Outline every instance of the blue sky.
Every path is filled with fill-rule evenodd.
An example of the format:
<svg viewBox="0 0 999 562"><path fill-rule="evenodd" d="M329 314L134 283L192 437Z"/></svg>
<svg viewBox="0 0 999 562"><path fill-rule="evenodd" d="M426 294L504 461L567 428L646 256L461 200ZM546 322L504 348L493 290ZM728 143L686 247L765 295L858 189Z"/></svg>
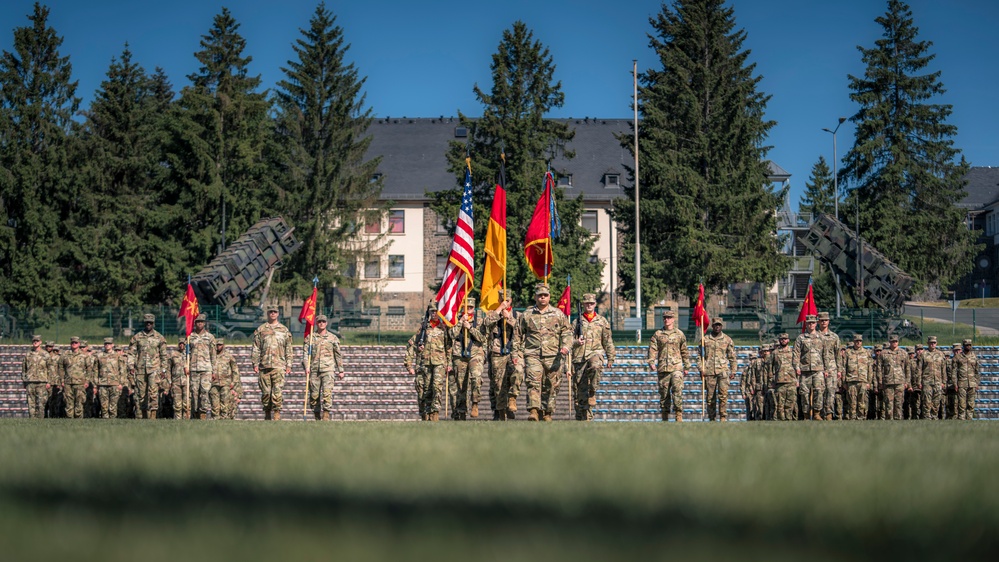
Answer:
<svg viewBox="0 0 999 562"><path fill-rule="evenodd" d="M551 117L631 118L632 60L637 58L640 71L658 63L648 45L649 17L660 12L661 2L648 0L609 1L589 0L509 0L502 2L334 0L327 2L351 45L349 56L366 79L366 102L377 116L432 117L482 113L472 91L473 84L490 87L489 65L504 29L520 18L551 51L567 102ZM821 154L832 162L832 137L821 128L834 128L838 117L851 117L858 109L849 99L847 74L861 75L864 69L856 46L872 47L881 30L873 19L886 11L886 0L733 0L737 25L747 31L746 45L762 79L761 90L771 95L766 117L778 121L769 138L770 158L792 173L792 203L795 208L811 169ZM198 69L193 54L222 6L229 6L248 44L245 53L253 57L251 72L260 74L267 88L283 77L280 70L293 55L292 44L318 5L315 1L213 0L150 2L143 0L49 0L50 22L65 40L61 52L70 56L85 106L103 78L112 57L128 42L136 60L149 70L163 66L177 91L187 83L186 76ZM956 142L973 166L999 165L999 74L997 70L999 3L992 0L910 0L920 38L934 42L932 70L941 70L947 92L935 101L954 105L950 122L958 127ZM32 0L6 0L0 4L0 49L11 50L13 27L26 25ZM849 121L838 130L838 152L841 157L853 143L853 127Z"/></svg>

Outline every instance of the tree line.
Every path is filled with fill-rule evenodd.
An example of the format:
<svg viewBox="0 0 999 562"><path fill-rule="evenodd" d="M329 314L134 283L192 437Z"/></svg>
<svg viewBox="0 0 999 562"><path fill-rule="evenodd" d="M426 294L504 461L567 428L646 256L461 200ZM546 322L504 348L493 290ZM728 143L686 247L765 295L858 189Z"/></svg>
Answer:
<svg viewBox="0 0 999 562"><path fill-rule="evenodd" d="M0 224L0 301L17 306L128 306L176 300L185 278L258 219L277 212L290 221L305 245L284 268L274 294L303 294L317 272L323 285L350 282L339 273L366 250L358 228L384 211L376 158L365 159L372 112L365 104L364 79L346 57L349 46L334 14L321 3L294 44L295 58L281 69L284 76L270 95L260 90L260 77L249 75L245 41L227 8L216 16L194 55L202 65L178 92L159 67L150 72L133 59L127 45L112 62L89 108L81 112L69 57L60 53L61 37L47 22L49 10L36 3L27 25L14 30L13 49L0 57ZM767 133L776 123L765 116L768 101L732 8L722 0L675 0L650 19L649 42L658 59L638 76L639 143L643 294L650 300L696 293L698 282L717 291L738 280L771 284L787 271L774 214L788 194L767 182ZM945 122L951 107L932 102L943 91L939 72L920 74L932 59L929 41L919 41L908 5L889 0L887 14L877 19L886 32L873 48L858 47L867 68L863 77L849 77L857 134L839 172L845 209L859 202L863 237L927 286L944 287L970 269L976 244L954 205L963 195L964 162L952 141L957 129ZM452 142L446 156L455 175L455 188L432 194L433 208L445 218L456 216L466 154L474 157L476 239L483 240L501 151L506 155L510 289L523 303L534 281L519 250L546 167L556 153L570 159L571 128L545 117L565 101L552 55L519 20L504 32L491 62L492 87L474 86L482 117L458 116L469 131L468 143ZM582 202L557 193L564 232L554 243L556 280L572 274L574 292L598 290L602 265L591 260L593 240L579 224ZM634 299L634 172L612 211L622 237L619 255L620 295ZM818 210L830 202L828 165L820 159L809 182L803 207ZM624 134L620 144L633 151L631 134Z"/></svg>

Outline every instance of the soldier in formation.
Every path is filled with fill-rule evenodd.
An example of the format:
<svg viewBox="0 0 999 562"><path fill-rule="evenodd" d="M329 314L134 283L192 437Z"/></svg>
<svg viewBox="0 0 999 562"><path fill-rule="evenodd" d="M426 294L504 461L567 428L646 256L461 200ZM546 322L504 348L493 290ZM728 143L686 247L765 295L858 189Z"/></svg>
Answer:
<svg viewBox="0 0 999 562"><path fill-rule="evenodd" d="M980 366L977 356L972 348L972 343L971 339L964 339L963 348L960 353L955 356L952 366L953 376L957 401L956 408L957 419L969 420L973 419L977 389L980 379Z"/></svg>
<svg viewBox="0 0 999 562"><path fill-rule="evenodd" d="M723 333L723 321L716 319L712 324L712 331L704 336L703 342L704 356L701 366L702 388L706 395L707 412L709 421L715 421L716 418L723 422L727 420L727 397L730 378L737 370L737 360L733 341L728 335Z"/></svg>
<svg viewBox="0 0 999 562"><path fill-rule="evenodd" d="M662 314L663 328L656 331L650 340L647 355L647 363L650 370L657 374L661 414L662 421L668 421L671 408L675 411L675 421L679 422L683 421L683 405L682 396L683 378L690 369L690 361L686 338L683 332L675 327L676 315L672 309L665 309Z"/></svg>
<svg viewBox="0 0 999 562"><path fill-rule="evenodd" d="M216 353L215 337L206 329L207 315L202 313L195 319L194 328L188 339L189 352L190 402L189 409L184 412L184 417L190 417L195 414L200 419L207 419L210 406L210 399L211 379L215 369Z"/></svg>
<svg viewBox="0 0 999 562"><path fill-rule="evenodd" d="M425 330L421 327L420 333L413 336L408 343L404 364L410 375L414 376L414 386L416 391L421 421L439 421L440 411L444 408L443 401L444 379L451 370L451 345L449 333L441 326L439 318L433 318L428 323Z"/></svg>
<svg viewBox="0 0 999 562"><path fill-rule="evenodd" d="M118 408L122 389L127 381L127 366L123 356L114 349L114 338L104 338L104 351L96 356L97 373L96 382L100 407L100 417L106 419L118 418Z"/></svg>
<svg viewBox="0 0 999 562"><path fill-rule="evenodd" d="M327 330L328 318L324 313L315 317L316 328L312 336L310 348L303 355L303 365L306 375L309 380L309 403L316 420L329 421L332 409L332 404L334 381L335 376L342 380L345 376L345 372L339 338L334 334Z"/></svg>
<svg viewBox="0 0 999 562"><path fill-rule="evenodd" d="M524 358L524 368L527 390L527 405L530 421L551 421L556 405L556 400L562 375L565 371L572 340L572 330L567 317L561 310L550 305L550 289L546 283L538 283L535 287L535 305L520 316L518 338L515 343L516 353Z"/></svg>
<svg viewBox="0 0 999 562"><path fill-rule="evenodd" d="M574 339L572 351L572 374L575 397L575 419L581 421L592 420L592 409L596 404L596 391L601 379L603 369L612 367L616 352L613 342L610 323L604 317L597 314L595 293L586 293L582 298L583 311L573 324L573 335L580 335Z"/></svg>
<svg viewBox="0 0 999 562"><path fill-rule="evenodd" d="M32 340L32 349L26 354L22 364L22 382L27 393L29 416L33 418L43 418L45 414L45 406L49 399L51 384L49 365L49 354L42 347L42 340L40 335L33 335Z"/></svg>
<svg viewBox="0 0 999 562"><path fill-rule="evenodd" d="M767 411L766 398L769 380L769 357L772 348L768 345L764 345L759 348L757 357L751 360L743 375L742 390L747 412L747 421L760 421L768 418Z"/></svg>
<svg viewBox="0 0 999 562"><path fill-rule="evenodd" d="M215 370L212 375L209 397L211 414L217 419L234 419L238 403L242 399L243 393L239 370L235 359L231 353L225 346L224 338L215 338L216 352Z"/></svg>
<svg viewBox="0 0 999 562"><path fill-rule="evenodd" d="M883 399L880 419L902 420L902 403L905 389L910 378L909 373L909 360L907 352L899 347L899 337L892 334L889 338L889 347L882 351L881 362L881 385Z"/></svg>
<svg viewBox="0 0 999 562"><path fill-rule="evenodd" d="M513 310L511 300L508 298L501 301L498 308L486 316L482 329L484 334L488 334L490 395L491 406L494 411L494 420L502 421L515 419L517 408L517 399L523 379L523 358L515 355L513 343L518 337L519 324L517 316ZM501 299L504 294L501 289Z"/></svg>
<svg viewBox="0 0 999 562"><path fill-rule="evenodd" d="M258 384L261 391L261 399L266 420L280 420L283 401L282 392L286 376L290 374L292 362L292 336L288 328L278 321L279 309L275 304L266 307L267 321L253 332L250 361L258 378Z"/></svg>
<svg viewBox="0 0 999 562"><path fill-rule="evenodd" d="M144 314L144 330L132 336L130 346L134 356L131 362L132 367L130 373L135 382L135 393L136 407L140 410L143 418L155 419L157 414L158 406L160 382L165 373L167 365L167 345L164 337L154 329L155 317L151 314Z"/></svg>
<svg viewBox="0 0 999 562"><path fill-rule="evenodd" d="M946 380L947 364L948 360L944 352L937 347L938 341L936 336L930 336L927 340L927 348L921 356L919 363L919 387L921 391L921 418L926 419L937 419L941 411L942 397Z"/></svg>
<svg viewBox="0 0 999 562"><path fill-rule="evenodd" d="M190 380L188 375L187 358L187 346L185 337L180 337L176 349L171 349L167 357L167 370L170 386L169 391L173 404L173 419L185 419L190 418L191 404Z"/></svg>
<svg viewBox="0 0 999 562"><path fill-rule="evenodd" d="M65 415L69 418L82 418L85 401L85 389L87 373L86 357L80 348L80 337L73 336L70 341L70 351L60 357L59 372L60 385L63 389L65 404Z"/></svg>
<svg viewBox="0 0 999 562"><path fill-rule="evenodd" d="M846 350L843 361L844 381L846 388L843 420L866 419L866 409L867 393L870 387L873 370L872 366L873 360L870 353L863 346L863 337L860 333L853 337L853 346Z"/></svg>
<svg viewBox="0 0 999 562"><path fill-rule="evenodd" d="M480 397L480 384L482 371L485 360L485 345L486 337L478 320L475 308L475 299L466 297L463 313L459 314L455 324L449 331L452 344L452 369L449 374L449 399L453 406L452 418L456 420L465 420L467 415L476 419L479 415L478 404Z"/></svg>
<svg viewBox="0 0 999 562"><path fill-rule="evenodd" d="M827 349L824 337L816 331L817 319L816 315L806 315L805 331L796 338L793 350L793 359L795 371L800 380L798 386L800 415L807 419L816 420L821 419L825 390L825 373L827 361L835 361L831 358L827 358Z"/></svg>
<svg viewBox="0 0 999 562"><path fill-rule="evenodd" d="M829 329L830 317L829 312L820 312L817 317L817 331L823 341L824 346L823 351L824 363L823 378L824 388L821 415L824 420L832 420L836 411L836 402L837 396L841 397L840 390L843 384L843 372L839 365L840 343L840 337Z"/></svg>
<svg viewBox="0 0 999 562"><path fill-rule="evenodd" d="M789 345L789 337L787 333L781 333L778 337L778 344L771 353L770 366L774 384L775 418L780 421L786 421L796 419L795 406L798 401L798 389L800 385L795 349Z"/></svg>

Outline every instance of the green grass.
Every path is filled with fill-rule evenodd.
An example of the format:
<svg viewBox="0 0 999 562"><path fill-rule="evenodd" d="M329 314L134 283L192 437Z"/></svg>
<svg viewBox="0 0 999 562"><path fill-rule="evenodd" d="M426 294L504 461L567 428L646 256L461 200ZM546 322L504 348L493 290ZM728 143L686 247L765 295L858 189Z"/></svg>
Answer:
<svg viewBox="0 0 999 562"><path fill-rule="evenodd" d="M217 559L469 560L657 559L676 556L781 560L899 557L952 559L983 556L999 545L999 490L992 478L999 463L999 424L984 422L860 422L765 424L668 424L388 423L302 423L58 420L33 421L0 419L0 541L9 560L136 560L176 560L182 551L199 559Z"/></svg>

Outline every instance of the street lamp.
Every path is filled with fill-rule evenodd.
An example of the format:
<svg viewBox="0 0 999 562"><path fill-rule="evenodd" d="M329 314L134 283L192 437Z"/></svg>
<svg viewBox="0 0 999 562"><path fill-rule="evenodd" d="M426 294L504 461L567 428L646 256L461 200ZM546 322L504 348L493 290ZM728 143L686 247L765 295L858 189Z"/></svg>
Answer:
<svg viewBox="0 0 999 562"><path fill-rule="evenodd" d="M837 153L836 134L840 126L846 121L846 117L840 117L836 126L833 130L826 128L821 129L833 135L833 141L834 155L833 159L834 169L834 212L837 222L839 218L838 211L838 166ZM840 318L841 300L840 281L838 273L836 279L837 290L836 293L836 317Z"/></svg>

